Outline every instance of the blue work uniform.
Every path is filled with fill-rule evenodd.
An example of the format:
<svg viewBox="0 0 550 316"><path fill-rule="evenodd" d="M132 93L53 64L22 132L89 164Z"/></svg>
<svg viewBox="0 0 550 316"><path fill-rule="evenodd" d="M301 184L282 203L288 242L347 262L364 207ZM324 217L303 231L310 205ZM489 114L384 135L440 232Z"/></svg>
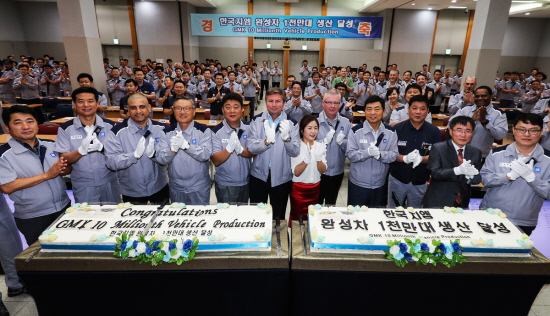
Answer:
<svg viewBox="0 0 550 316"><path fill-rule="evenodd" d="M310 103L307 99L303 99L300 94L299 99L300 97L300 104L299 106L295 106L292 104L295 96L291 96L290 100L287 101L284 106L283 110L286 114L294 119L299 123L304 116L312 113L312 108Z"/></svg>
<svg viewBox="0 0 550 316"><path fill-rule="evenodd" d="M160 150L157 154L157 158L160 163L168 166L168 170L170 191L170 197L173 202L180 202L191 205L210 205L210 195L211 179L209 173L210 159L212 152L212 131L205 125L193 121L186 130L182 131L179 124L173 124L165 129L166 136L161 143ZM170 141L180 130L190 146L187 150L180 149L175 153L170 150Z"/></svg>
<svg viewBox="0 0 550 316"><path fill-rule="evenodd" d="M55 142L48 140L44 140L38 139L37 149L39 154L37 154L12 137L8 142L0 147L0 184L3 185L14 181L21 178L27 178L42 174L48 171L59 158L55 150ZM15 205L14 217L21 219L28 219L47 215L58 212L70 203L69 197L66 192L66 185L61 176L57 177L27 188L16 191L8 195Z"/></svg>
<svg viewBox="0 0 550 316"><path fill-rule="evenodd" d="M233 152L225 162L217 166L214 179L216 184L216 195L219 203L234 202L248 203L248 188L251 159L240 156ZM224 120L212 129L212 154L216 153L225 149L232 133L235 132L239 138L240 143L243 148L247 148L250 135L250 122L240 121L240 126L236 129L233 128ZM234 193L234 196L224 193Z"/></svg>
<svg viewBox="0 0 550 316"><path fill-rule="evenodd" d="M522 226L536 226L538 221L540 211L544 201L550 199L550 152L537 144L535 149L531 154L531 158L534 159L534 168L535 180L531 182L527 182L521 177L513 181L507 180L507 174L511 171L510 163L522 155L517 152L516 142L508 145L494 148L486 158L485 163L480 172L483 184L487 189L486 193L480 205L481 210L489 208L499 208L506 214L514 224Z"/></svg>
<svg viewBox="0 0 550 316"><path fill-rule="evenodd" d="M112 105L115 106L119 106L121 97L128 95L125 89L125 80L120 78L117 79L113 78L108 81L108 91L111 95L112 101ZM119 85L118 89L114 88L117 83Z"/></svg>
<svg viewBox="0 0 550 316"><path fill-rule="evenodd" d="M476 124L473 136L470 142L471 145L481 150L483 157L487 156L494 141L503 139L506 135L508 131L508 125L506 115L493 108L492 103L486 108L487 115L486 117L489 122L485 127L478 121L475 122ZM478 109L477 105L465 107L456 112L456 114L449 119L449 124L455 116L467 116L472 117Z"/></svg>
<svg viewBox="0 0 550 316"><path fill-rule="evenodd" d="M106 166L106 156L101 152L91 152L81 158L72 165L71 180L75 202L79 203L86 202L96 204L118 204L120 201L119 186L116 172L109 170ZM78 116L62 124L58 130L56 141L56 151L60 153L69 153L77 150L81 145L83 140L88 136ZM111 130L116 124L112 121L103 119L96 115L94 132L98 140L103 144Z"/></svg>
<svg viewBox="0 0 550 316"><path fill-rule="evenodd" d="M119 186L121 194L132 197L143 197L150 196L164 188L168 182L168 178L165 166L158 162L155 156L150 159L144 151L142 158L135 158L134 153L138 143L142 137L147 135L146 148L151 138L154 139L157 152L156 156L158 156L159 145L165 137L164 131L165 125L155 121L148 120L146 129L144 130L131 119L127 119L117 125L107 134L107 138L104 144L106 158L106 166L110 169L116 171L119 179Z"/></svg>
<svg viewBox="0 0 550 316"><path fill-rule="evenodd" d="M313 98L308 101L310 103L311 107L312 113L321 113L323 110L322 100L322 96L320 96L326 94L326 88L320 84L316 85L313 83L307 87L305 93L305 97L309 97L310 96L315 95ZM322 95L317 95L316 89L320 88L320 94Z"/></svg>

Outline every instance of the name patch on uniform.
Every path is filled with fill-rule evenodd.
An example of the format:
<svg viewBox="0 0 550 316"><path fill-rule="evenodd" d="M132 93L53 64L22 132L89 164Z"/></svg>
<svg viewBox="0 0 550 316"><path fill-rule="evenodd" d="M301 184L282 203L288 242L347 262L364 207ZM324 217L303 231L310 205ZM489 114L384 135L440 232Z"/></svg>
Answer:
<svg viewBox="0 0 550 316"><path fill-rule="evenodd" d="M408 141L398 141L398 146L406 146L407 142Z"/></svg>
<svg viewBox="0 0 550 316"><path fill-rule="evenodd" d="M81 139L84 137L81 135L75 135L71 136L71 139Z"/></svg>
<svg viewBox="0 0 550 316"><path fill-rule="evenodd" d="M155 142L160 142L160 137L155 137Z"/></svg>
<svg viewBox="0 0 550 316"><path fill-rule="evenodd" d="M56 154L54 153L50 153L50 156L55 158L56 156Z"/></svg>
<svg viewBox="0 0 550 316"><path fill-rule="evenodd" d="M197 144L197 140L196 139L192 139L192 144L196 145Z"/></svg>
<svg viewBox="0 0 550 316"><path fill-rule="evenodd" d="M229 143L229 139L221 139L221 142L224 143Z"/></svg>
<svg viewBox="0 0 550 316"><path fill-rule="evenodd" d="M535 167L534 170L534 172L540 173L541 172L541 168L539 167Z"/></svg>
<svg viewBox="0 0 550 316"><path fill-rule="evenodd" d="M360 139L360 143L371 143L366 139Z"/></svg>
<svg viewBox="0 0 550 316"><path fill-rule="evenodd" d="M105 137L105 132L100 132L99 136L101 137Z"/></svg>
<svg viewBox="0 0 550 316"><path fill-rule="evenodd" d="M509 168L511 167L511 163L507 163L501 162L499 165L499 167L504 167Z"/></svg>

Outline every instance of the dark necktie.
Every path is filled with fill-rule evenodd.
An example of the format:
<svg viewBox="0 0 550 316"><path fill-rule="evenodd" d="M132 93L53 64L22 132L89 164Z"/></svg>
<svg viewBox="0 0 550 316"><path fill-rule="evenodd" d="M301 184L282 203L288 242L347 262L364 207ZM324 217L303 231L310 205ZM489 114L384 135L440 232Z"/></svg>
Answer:
<svg viewBox="0 0 550 316"><path fill-rule="evenodd" d="M458 149L458 165L460 166L463 162L463 149ZM460 207L461 203L461 195L459 191L457 194L457 196L455 201Z"/></svg>

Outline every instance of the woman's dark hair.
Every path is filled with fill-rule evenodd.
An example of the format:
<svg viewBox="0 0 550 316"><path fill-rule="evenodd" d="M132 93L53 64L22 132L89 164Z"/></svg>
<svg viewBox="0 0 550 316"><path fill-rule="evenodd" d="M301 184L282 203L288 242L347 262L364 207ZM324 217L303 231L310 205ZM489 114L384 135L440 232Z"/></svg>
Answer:
<svg viewBox="0 0 550 316"><path fill-rule="evenodd" d="M399 98L399 92L400 94L399 87L391 87L387 89L386 98L388 101L389 99L389 97L395 90Z"/></svg>
<svg viewBox="0 0 550 316"><path fill-rule="evenodd" d="M315 121L316 122L318 127L319 127L319 123L316 117L312 115L305 115L301 120L300 122L300 126L299 131L301 140L303 137L303 131L308 124L313 121Z"/></svg>

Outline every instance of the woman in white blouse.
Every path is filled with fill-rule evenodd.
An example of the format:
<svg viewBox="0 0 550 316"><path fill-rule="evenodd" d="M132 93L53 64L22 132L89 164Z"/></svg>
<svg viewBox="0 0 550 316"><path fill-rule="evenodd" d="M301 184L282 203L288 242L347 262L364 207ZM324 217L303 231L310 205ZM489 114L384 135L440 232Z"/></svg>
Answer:
<svg viewBox="0 0 550 316"><path fill-rule="evenodd" d="M300 134L301 138L300 149L300 154L296 157L291 158L291 166L293 174L293 184L290 196L291 204L291 209L289 223L293 220L297 220L301 214L307 218L308 206L317 203L320 190L320 176L327 170L326 153L326 144L314 141L318 134L319 124L316 118L312 115L305 115L300 122Z"/></svg>

